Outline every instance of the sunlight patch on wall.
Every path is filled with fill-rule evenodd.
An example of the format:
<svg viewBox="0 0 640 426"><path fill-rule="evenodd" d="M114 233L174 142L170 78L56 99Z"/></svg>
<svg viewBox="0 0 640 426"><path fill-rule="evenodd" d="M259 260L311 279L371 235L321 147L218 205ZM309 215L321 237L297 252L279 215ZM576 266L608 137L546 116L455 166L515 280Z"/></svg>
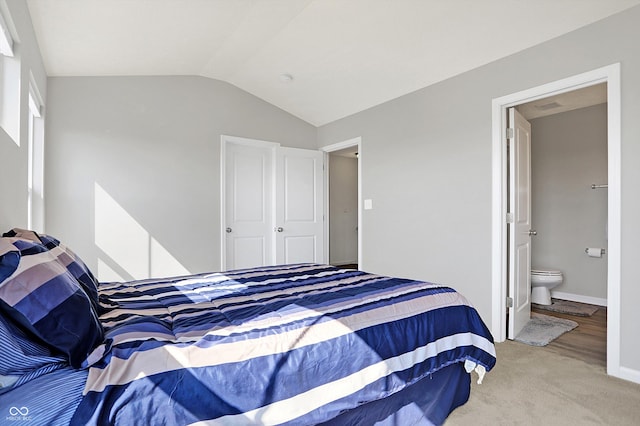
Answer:
<svg viewBox="0 0 640 426"><path fill-rule="evenodd" d="M95 244L108 256L110 261L115 264L134 279L182 275L189 274L188 270L174 257L166 249L109 194L96 182L94 186L95 202ZM98 270L98 281L109 281L108 277L121 276L103 261L102 271L105 275L104 279Z"/></svg>
<svg viewBox="0 0 640 426"><path fill-rule="evenodd" d="M98 281L103 282L122 282L127 281L104 262L102 259L98 259L98 267L97 271Z"/></svg>
<svg viewBox="0 0 640 426"><path fill-rule="evenodd" d="M150 267L151 275L155 277L167 277L181 275L188 275L189 271L185 268L170 254L168 250L161 245L158 241L151 237L150 242Z"/></svg>
<svg viewBox="0 0 640 426"><path fill-rule="evenodd" d="M96 182L95 187L95 244L106 253L110 258L135 279L149 278L149 233Z"/></svg>

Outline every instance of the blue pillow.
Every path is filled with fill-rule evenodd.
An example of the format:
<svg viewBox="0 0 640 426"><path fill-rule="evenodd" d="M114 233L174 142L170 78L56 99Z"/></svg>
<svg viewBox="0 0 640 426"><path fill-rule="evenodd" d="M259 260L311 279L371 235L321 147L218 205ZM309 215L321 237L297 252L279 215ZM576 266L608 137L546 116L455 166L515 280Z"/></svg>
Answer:
<svg viewBox="0 0 640 426"><path fill-rule="evenodd" d="M18 263L11 275L4 277L0 284L0 310L2 314L37 338L56 352L64 355L71 365L76 368L85 367L87 358L94 348L102 343L104 335L101 323L91 301L79 283L59 261L56 256L40 243L20 238L2 238L0 249L0 270L4 276L15 264L18 255Z"/></svg>
<svg viewBox="0 0 640 426"><path fill-rule="evenodd" d="M97 288L98 286L98 281L83 261L70 249L64 245L57 239L51 236L43 234L38 234L33 231L16 228L15 228L3 234L3 237L16 237L25 239L39 243L43 245L57 257L59 262L68 269L71 274L76 278L91 301L94 307L98 313L102 313L103 308L99 305Z"/></svg>
<svg viewBox="0 0 640 426"><path fill-rule="evenodd" d="M3 260L0 264L0 283L10 276L11 276L18 266L20 258L19 254L15 251L13 246L3 244L0 248L0 257L1 255ZM4 254L2 251L5 250Z"/></svg>

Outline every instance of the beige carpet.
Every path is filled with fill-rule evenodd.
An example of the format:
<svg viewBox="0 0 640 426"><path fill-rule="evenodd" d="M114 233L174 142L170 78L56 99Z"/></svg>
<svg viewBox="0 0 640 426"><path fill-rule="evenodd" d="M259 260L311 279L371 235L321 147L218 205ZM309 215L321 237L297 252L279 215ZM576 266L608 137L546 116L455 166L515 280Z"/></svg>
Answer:
<svg viewBox="0 0 640 426"><path fill-rule="evenodd" d="M454 411L445 422L445 426L493 425L640 425L640 385L607 376L604 367L593 366L582 361L555 354L544 347L534 347L512 341L496 344L498 361L496 367L487 374L482 385L475 384L477 377L474 372L470 400Z"/></svg>

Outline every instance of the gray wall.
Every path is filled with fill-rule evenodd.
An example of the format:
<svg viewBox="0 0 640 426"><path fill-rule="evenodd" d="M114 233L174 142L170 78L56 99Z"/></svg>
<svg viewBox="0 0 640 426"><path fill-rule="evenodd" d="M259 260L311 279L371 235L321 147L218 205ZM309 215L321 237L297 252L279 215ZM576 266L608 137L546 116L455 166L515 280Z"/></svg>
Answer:
<svg viewBox="0 0 640 426"><path fill-rule="evenodd" d="M607 184L607 104L603 104L531 120L532 132L531 158L532 162L532 226L538 233L532 240L532 268L562 270L565 282L551 291L607 300L607 257L597 258L588 257L584 250L588 247L607 248L606 228L607 218L607 189L591 189L591 184Z"/></svg>
<svg viewBox="0 0 640 426"><path fill-rule="evenodd" d="M373 210L363 210L363 268L377 272L426 279L454 285L471 300L488 323L491 319L491 99L620 61L622 84L622 143L621 366L640 372L640 273L636 266L640 244L640 166L640 59L636 40L640 39L640 6L630 10L522 52L317 129L318 146L323 146L361 136L364 154L361 164L363 199L373 199ZM46 169L47 231L62 238L94 267L102 254L95 244L95 183L191 273L219 267L219 147L220 133L278 141L290 146L311 147L316 139L315 128L227 84L193 77L143 77L139 78L52 78L48 80ZM0 227L26 225L26 143L17 148L0 130L0 157L2 161ZM44 92L44 73L30 28L25 1L9 0L21 38L20 52ZM26 114L26 102L21 103L22 113ZM27 64L22 77L28 78Z"/></svg>
<svg viewBox="0 0 640 426"><path fill-rule="evenodd" d="M199 77L70 77L49 79L46 154L47 232L62 239L94 268L98 269L98 259L125 280L145 274L132 259L158 263L175 262L192 273L220 269L219 201L220 197L220 138L222 134L279 142L288 147L315 148L316 128L269 104L227 83ZM105 218L102 204L107 204L110 209ZM127 258L119 259L123 251Z"/></svg>
<svg viewBox="0 0 640 426"><path fill-rule="evenodd" d="M30 75L33 75L34 81L44 98L46 97L47 80L38 46L34 34L31 21L26 2L19 0L8 0L6 3L17 33L12 36L19 38L19 43L15 43L14 50L15 56L11 58L1 58L5 67L13 65L19 68L21 84L19 97L20 103L13 108L19 108L20 125L19 138L19 146L14 141L4 130L0 128L0 233L14 227L27 227L27 217L28 129L28 95Z"/></svg>
<svg viewBox="0 0 640 426"><path fill-rule="evenodd" d="M621 366L640 372L640 273L636 265L640 254L640 198L637 193L640 185L640 57L637 42L640 37L640 6L532 48L362 112L319 128L319 145L323 146L361 136L363 155L361 165L363 199L372 198L374 209L363 211L363 268L378 272L419 278L451 284L468 297L486 321L491 322L492 285L491 266L492 99L615 63L621 62L622 96L622 180L621 327Z"/></svg>
<svg viewBox="0 0 640 426"><path fill-rule="evenodd" d="M330 226L329 232L330 240L329 254L330 263L334 265L355 264L358 259L357 233L358 217L358 162L357 158L330 154L329 164Z"/></svg>

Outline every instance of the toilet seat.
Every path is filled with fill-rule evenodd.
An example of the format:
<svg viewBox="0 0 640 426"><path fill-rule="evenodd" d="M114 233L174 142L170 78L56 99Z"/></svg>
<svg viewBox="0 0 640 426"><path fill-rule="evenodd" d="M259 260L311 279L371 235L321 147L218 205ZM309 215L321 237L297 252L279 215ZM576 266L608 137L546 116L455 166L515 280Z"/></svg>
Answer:
<svg viewBox="0 0 640 426"><path fill-rule="evenodd" d="M561 271L547 270L536 270L532 269L531 272L532 275L547 276L558 276L562 274L562 272Z"/></svg>

